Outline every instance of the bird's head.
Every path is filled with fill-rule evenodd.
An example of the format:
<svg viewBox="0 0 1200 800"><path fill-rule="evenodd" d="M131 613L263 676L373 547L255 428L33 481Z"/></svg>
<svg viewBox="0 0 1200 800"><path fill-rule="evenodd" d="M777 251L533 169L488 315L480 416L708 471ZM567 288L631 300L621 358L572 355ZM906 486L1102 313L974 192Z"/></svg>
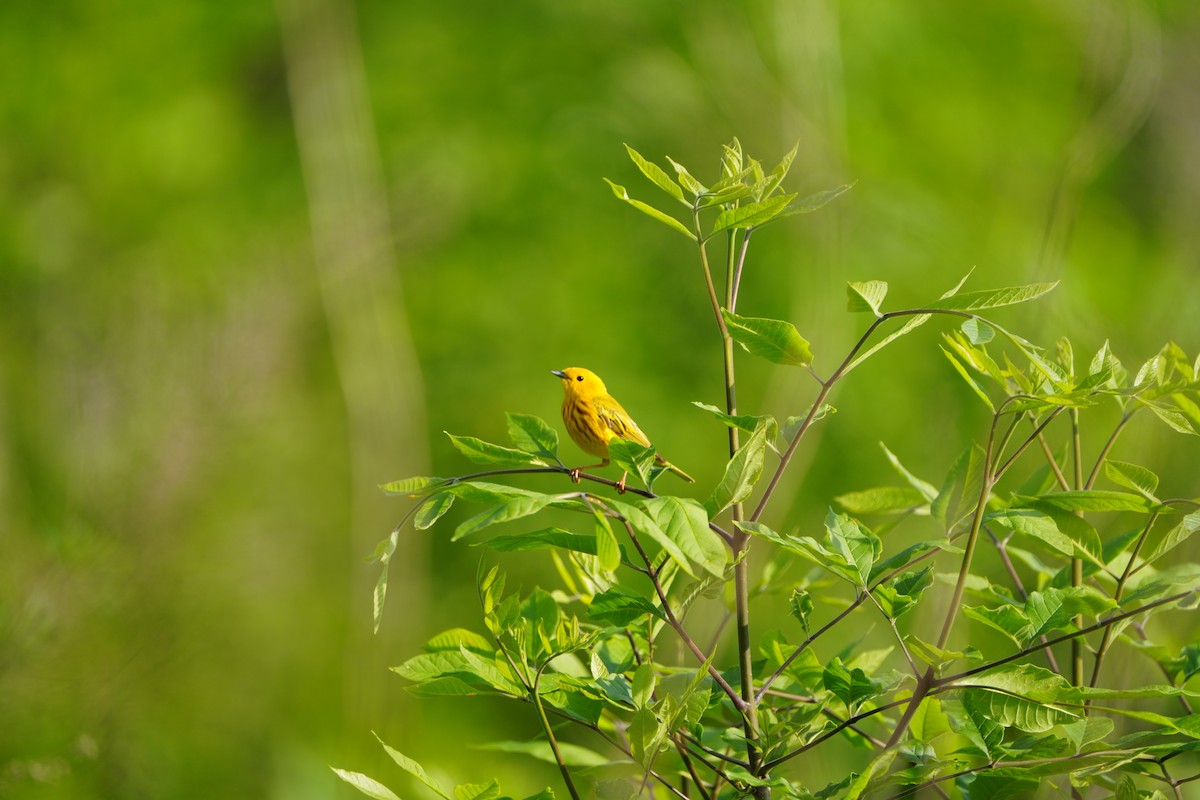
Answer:
<svg viewBox="0 0 1200 800"><path fill-rule="evenodd" d="M607 393L605 385L596 374L586 368L572 367L562 370L552 370L550 373L561 379L565 394L587 397L602 395Z"/></svg>

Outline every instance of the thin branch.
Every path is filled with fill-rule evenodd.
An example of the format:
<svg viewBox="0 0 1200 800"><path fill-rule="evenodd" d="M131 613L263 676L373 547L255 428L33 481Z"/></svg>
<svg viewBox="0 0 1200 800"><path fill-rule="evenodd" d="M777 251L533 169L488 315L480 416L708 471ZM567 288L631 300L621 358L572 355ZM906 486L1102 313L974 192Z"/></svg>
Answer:
<svg viewBox="0 0 1200 800"><path fill-rule="evenodd" d="M1070 486L1055 457L1048 443L1045 438L1044 434L1040 429L1035 431L1038 440L1041 445L1043 452L1060 488L1064 491L1068 491ZM1035 423L1031 418L1031 424Z"/></svg>
<svg viewBox="0 0 1200 800"><path fill-rule="evenodd" d="M739 712L744 713L746 703L710 662L709 658L698 646L677 618L670 604L658 575L630 523L622 518L622 522L626 528L632 542L647 566L650 579L662 605L663 610L668 622L695 657L703 664L708 664L708 673L729 698Z"/></svg>
<svg viewBox="0 0 1200 800"><path fill-rule="evenodd" d="M1113 596L1113 599L1119 606L1135 563L1142 548L1151 530L1159 518L1159 511L1150 514L1131 551L1126 566L1117 582ZM1100 673L1105 657L1111 645L1113 628L1108 626L1104 632L1100 643L1095 653L1093 670L1089 685L1093 687L1098 685Z"/></svg>
<svg viewBox="0 0 1200 800"><path fill-rule="evenodd" d="M571 475L571 469L561 466L550 466L519 468L510 468L482 471L448 479L434 487L428 487L424 492L434 491L481 478L505 475L528 474L548 474L553 473ZM580 473L579 478L611 487L620 490L620 482L588 473ZM709 528L719 535L728 545L732 545L734 536L717 524L710 521ZM626 485L623 492L635 494L647 499L654 499L658 497L654 492Z"/></svg>
<svg viewBox="0 0 1200 800"><path fill-rule="evenodd" d="M817 414L834 386L848 370L854 359L877 329L885 322L896 318L926 314L940 314L978 320L978 315L956 310L924 308L887 312L876 318L856 342L829 378L820 383L820 389L810 408L781 458L749 520L758 522L789 464L802 438L815 420Z"/></svg>
<svg viewBox="0 0 1200 800"><path fill-rule="evenodd" d="M1000 540L985 523L983 528L993 542L1005 568L1014 584L1019 596L1022 601L1027 600L1028 594L1007 550L1007 540ZM1045 652L1049 667L1056 672L1060 672L1057 660L1051 648L1046 647ZM1049 640L1045 634L1041 634L1038 639L1044 644Z"/></svg>
<svg viewBox="0 0 1200 800"><path fill-rule="evenodd" d="M1082 488L1089 489L1093 486L1108 455L1122 431L1137 410L1136 408L1122 416L1103 447L1086 481Z"/></svg>
<svg viewBox="0 0 1200 800"><path fill-rule="evenodd" d="M827 731L811 741L790 752L776 758L763 765L762 774L767 774L782 763L802 754L808 750L851 727L862 720L891 709L906 704L907 698L885 704L851 717Z"/></svg>
<svg viewBox="0 0 1200 800"><path fill-rule="evenodd" d="M1179 601L1193 594L1193 590L1182 592L1151 602L1132 610L1105 619L1085 628L1052 639L1047 642L1024 648L1016 653L990 663L960 673L935 680L933 685L936 690L968 677L984 672L1025 657L1046 647L1056 645L1107 627L1123 620L1164 605Z"/></svg>

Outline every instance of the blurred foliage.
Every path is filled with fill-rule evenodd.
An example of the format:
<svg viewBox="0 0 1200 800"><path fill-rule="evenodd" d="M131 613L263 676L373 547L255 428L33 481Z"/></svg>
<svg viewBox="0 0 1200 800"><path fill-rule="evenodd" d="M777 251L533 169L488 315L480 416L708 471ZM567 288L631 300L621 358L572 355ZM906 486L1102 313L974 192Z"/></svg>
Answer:
<svg viewBox="0 0 1200 800"><path fill-rule="evenodd" d="M329 760L381 774L372 728L398 747L462 775L500 754L458 751L453 700L416 710L385 669L408 655L359 638L370 622L369 566L351 533L351 439L310 243L308 198L297 152L277 7L267 3L38 3L8 0L0 15L0 349L0 796L334 796ZM581 364L596 369L658 442L706 488L720 476L711 454L724 433L690 402L719 400L718 348L693 259L670 234L614 200L601 178L635 185L622 143L697 165L737 134L751 152L780 153L801 140L791 188L803 194L856 180L856 189L830 208L763 234L740 301L747 314L792 319L821 359L844 350L861 320L844 313L844 280L888 279L898 305L952 284L973 265L979 286L1062 280L1062 288L1015 326L1045 345L1067 333L1085 352L1104 334L1126 363L1141 363L1167 339L1200 350L1198 110L1200 7L1190 1L1009 3L964 11L958 4L719 3L345 4L327 1L356 21L390 208L397 265L424 383L435 475L459 464L441 429L501 439L505 409L554 418L560 392L548 369ZM931 429L955 444L976 436L984 416L934 347L934 331L913 337L849 381L795 496L794 518L886 473L880 438L921 475L944 472L944 455L921 446ZM473 614L475 553L431 542L429 613L385 616L384 626L413 642ZM1166 493L1194 494L1194 450L1149 424L1124 440L1120 459L1156 465ZM746 365L742 394L787 417L799 385L764 365ZM471 725L505 739L531 735L536 727L485 704L472 706ZM368 541L386 533L402 511L381 494L364 524ZM489 770L532 791L553 777ZM532 557L509 565L515 575L545 568Z"/></svg>

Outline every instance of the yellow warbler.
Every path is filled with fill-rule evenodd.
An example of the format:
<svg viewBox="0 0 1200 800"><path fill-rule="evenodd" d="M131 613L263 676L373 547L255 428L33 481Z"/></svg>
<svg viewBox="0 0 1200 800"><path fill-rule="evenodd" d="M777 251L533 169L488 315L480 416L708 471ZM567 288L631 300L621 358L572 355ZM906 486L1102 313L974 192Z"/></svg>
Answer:
<svg viewBox="0 0 1200 800"><path fill-rule="evenodd" d="M615 398L610 395L601 379L588 369L574 367L563 370L551 370L553 374L561 379L564 391L562 414L565 426L573 441L585 452L602 459L601 463L571 470L571 478L577 482L582 469L606 466L610 463L609 442L615 437L623 438L647 447L651 446L649 439ZM668 462L660 455L656 455L656 461L688 482L695 482L691 476ZM623 474L618 486L623 493L626 478Z"/></svg>

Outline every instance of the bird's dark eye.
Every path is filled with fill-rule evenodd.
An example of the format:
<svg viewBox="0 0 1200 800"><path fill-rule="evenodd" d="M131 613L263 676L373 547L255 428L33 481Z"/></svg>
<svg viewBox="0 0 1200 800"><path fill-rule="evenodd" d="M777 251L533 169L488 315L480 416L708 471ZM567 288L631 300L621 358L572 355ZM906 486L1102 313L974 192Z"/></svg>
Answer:
<svg viewBox="0 0 1200 800"><path fill-rule="evenodd" d="M584 380L584 376L580 375L576 377L576 379L581 382Z"/></svg>

